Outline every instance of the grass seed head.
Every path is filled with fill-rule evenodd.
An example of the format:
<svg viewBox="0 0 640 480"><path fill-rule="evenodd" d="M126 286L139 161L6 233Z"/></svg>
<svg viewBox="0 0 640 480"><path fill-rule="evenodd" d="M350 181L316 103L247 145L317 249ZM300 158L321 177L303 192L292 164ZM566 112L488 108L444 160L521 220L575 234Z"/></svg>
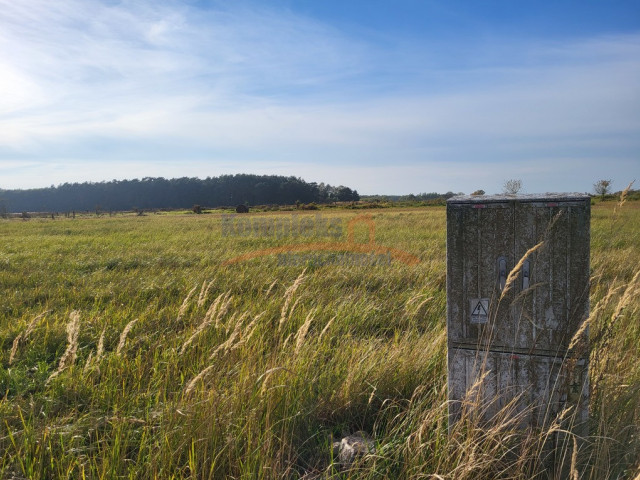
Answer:
<svg viewBox="0 0 640 480"><path fill-rule="evenodd" d="M131 321L125 326L125 327L120 336L119 342L116 351L116 355L120 355L125 345L127 337L130 331L138 320L139 319L135 319Z"/></svg>
<svg viewBox="0 0 640 480"><path fill-rule="evenodd" d="M283 325L295 307L296 303L289 311L289 306L294 295L296 291L302 283L305 277L306 268L305 268L290 287L286 290L284 298L285 300L281 312L281 317L279 323L279 328Z"/></svg>
<svg viewBox="0 0 640 480"><path fill-rule="evenodd" d="M307 316L304 322L298 331L296 335L296 344L295 349L293 354L297 356L304 343L305 338L307 333L309 329L315 313L317 309L312 309Z"/></svg>
<svg viewBox="0 0 640 480"><path fill-rule="evenodd" d="M196 284L189 292L183 301L183 302L179 310L177 318L177 321L181 320L184 315L188 309L191 298L197 288Z"/></svg>
<svg viewBox="0 0 640 480"><path fill-rule="evenodd" d="M183 344L180 350L180 354L183 354L189 345L209 326L215 322L216 327L219 327L221 317L227 312L232 299L230 292L226 292L228 293L219 295L207 311L203 320L193 333Z"/></svg>
<svg viewBox="0 0 640 480"><path fill-rule="evenodd" d="M544 245L544 240L527 250L527 251L522 257L519 261L509 273L506 280L504 288L500 296L501 301L508 292L509 292L517 277L524 263L529 257L533 253L539 249Z"/></svg>
<svg viewBox="0 0 640 480"><path fill-rule="evenodd" d="M80 319L79 312L75 310L70 313L70 320L66 326L67 336L67 342L68 344L66 349L60 360L58 368L49 378L48 381L55 377L68 367L74 364L77 354Z"/></svg>
<svg viewBox="0 0 640 480"><path fill-rule="evenodd" d="M208 283L204 281L200 292L197 304L198 308L205 304L208 294L213 284L213 280ZM206 289L205 287L206 284Z"/></svg>
<svg viewBox="0 0 640 480"><path fill-rule="evenodd" d="M15 358L20 344L26 342L29 336L34 330L39 322L49 311L45 311L34 317L28 325L24 332L19 334L14 340L12 346L8 363L11 366Z"/></svg>
<svg viewBox="0 0 640 480"><path fill-rule="evenodd" d="M215 365L212 364L205 368L195 377L188 383L185 389L185 395L189 395L194 390L196 385L202 379L213 369Z"/></svg>

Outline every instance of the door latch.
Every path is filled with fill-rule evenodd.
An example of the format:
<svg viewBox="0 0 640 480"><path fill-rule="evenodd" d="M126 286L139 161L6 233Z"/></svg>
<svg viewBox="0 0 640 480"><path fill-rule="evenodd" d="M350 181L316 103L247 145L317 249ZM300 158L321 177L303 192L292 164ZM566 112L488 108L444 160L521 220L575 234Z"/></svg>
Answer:
<svg viewBox="0 0 640 480"><path fill-rule="evenodd" d="M498 258L498 269L499 279L500 291L504 290L506 284L507 272L507 262L506 257L502 256Z"/></svg>
<svg viewBox="0 0 640 480"><path fill-rule="evenodd" d="M525 260L522 266L522 290L528 289L530 285L530 264L529 260Z"/></svg>

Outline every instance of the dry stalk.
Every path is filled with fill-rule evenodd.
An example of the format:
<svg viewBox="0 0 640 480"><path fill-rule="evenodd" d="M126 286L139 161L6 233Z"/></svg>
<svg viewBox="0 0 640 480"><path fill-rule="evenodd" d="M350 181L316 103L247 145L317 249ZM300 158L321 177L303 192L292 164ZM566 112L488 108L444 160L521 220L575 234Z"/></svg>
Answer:
<svg viewBox="0 0 640 480"><path fill-rule="evenodd" d="M265 294L265 297L269 295L277 283L277 279L273 281L267 290Z"/></svg>
<svg viewBox="0 0 640 480"><path fill-rule="evenodd" d="M206 313L203 322L209 323L214 322L217 329L220 325L220 322L222 318L227 312L233 297L231 296L231 292L226 292L228 293L219 295L209 308Z"/></svg>
<svg viewBox="0 0 640 480"><path fill-rule="evenodd" d="M196 284L189 292L183 301L183 302L179 310L177 318L177 321L181 320L183 316L188 308L190 300L192 296L197 288Z"/></svg>
<svg viewBox="0 0 640 480"><path fill-rule="evenodd" d="M593 317L589 316L588 318L584 320L572 338L569 345L568 350L573 350L581 341L585 339L585 333Z"/></svg>
<svg viewBox="0 0 640 480"><path fill-rule="evenodd" d="M60 361L59 368L60 370L72 365L75 361L77 354L80 320L79 311L72 311L70 315L70 321L67 325L67 334L68 346Z"/></svg>
<svg viewBox="0 0 640 480"><path fill-rule="evenodd" d="M221 320L228 311L232 300L231 292L227 292L227 293L222 299L221 297L220 303L217 308L209 313L212 318L215 313L215 317L214 321L216 328L219 328L221 324Z"/></svg>
<svg viewBox="0 0 640 480"><path fill-rule="evenodd" d="M86 361L85 366L82 373L86 373L93 363L99 363L102 358L104 354L104 340L105 332L106 328L104 328L100 336L98 344L95 359L93 355L93 351L90 353Z"/></svg>
<svg viewBox="0 0 640 480"><path fill-rule="evenodd" d="M296 344L294 352L294 355L298 355L298 354L304 343L304 341L310 327L311 322L313 319L313 315L317 309L312 309L306 317L305 321L299 329L296 336Z"/></svg>
<svg viewBox="0 0 640 480"><path fill-rule="evenodd" d="M521 270L524 263L529 257L533 253L544 245L544 241L541 242L530 248L522 257L519 261L509 273L506 280L504 288L500 296L501 301L511 288Z"/></svg>
<svg viewBox="0 0 640 480"><path fill-rule="evenodd" d="M41 313L32 319L24 332L20 334L14 339L9 359L9 366L13 363L18 350L20 344L25 342L28 338L35 328L37 324L50 310Z"/></svg>
<svg viewBox="0 0 640 480"><path fill-rule="evenodd" d="M203 302L203 298L207 283L207 282L208 281L204 280L201 287L199 294L197 304L199 308L201 306Z"/></svg>
<svg viewBox="0 0 640 480"><path fill-rule="evenodd" d="M323 329L318 337L318 341L319 343L326 332L327 332L330 327L337 316L333 316L327 323Z"/></svg>
<svg viewBox="0 0 640 480"><path fill-rule="evenodd" d="M219 345L208 358L212 359L221 351L227 352L232 350L238 347L240 343L235 341L240 340L241 332L242 325L244 320L249 314L245 313L239 317L235 324L234 330L226 341Z"/></svg>
<svg viewBox="0 0 640 480"><path fill-rule="evenodd" d="M290 287L286 290L285 295L285 301L281 311L281 316L279 324L279 330L283 324L294 309L297 302L293 306L289 311L289 306L294 294L303 281L306 268L305 268Z"/></svg>
<svg viewBox="0 0 640 480"><path fill-rule="evenodd" d="M89 354L89 355L86 360L85 365L83 369L83 374L85 374L88 370L92 363L93 357L93 352L92 350Z"/></svg>
<svg viewBox="0 0 640 480"><path fill-rule="evenodd" d="M597 317L601 310L603 310L609 303L613 296L622 290L628 288L628 285L618 285L617 287L613 287L617 280L617 278L612 281L612 282L606 295L599 301L591 312L588 318L586 319L572 338L569 346L569 350L573 349L582 337L581 337L589 326ZM619 302L616 309L619 313L623 307ZM613 319L617 318L615 314L611 318ZM598 338L594 338L593 340L598 340ZM635 278L637 277L637 273ZM633 283L633 279L631 283Z"/></svg>
<svg viewBox="0 0 640 480"><path fill-rule="evenodd" d="M573 440L573 450L571 458L571 464L570 468L571 480L579 480L579 477L577 469L577 459L578 447L576 439L574 435Z"/></svg>
<svg viewBox="0 0 640 480"><path fill-rule="evenodd" d="M405 310L408 311L410 306L414 304L416 302L422 297L426 297L428 295L426 294L417 294L413 296L406 302L405 306ZM417 310L428 301L433 299L435 297L431 296L430 296L420 302L420 303L416 310Z"/></svg>
<svg viewBox="0 0 640 480"><path fill-rule="evenodd" d="M463 406L470 411L478 411L483 403L482 396L484 389L484 383L490 372L486 370L486 368L483 364L481 372L479 371L474 383L468 388L463 401Z"/></svg>
<svg viewBox="0 0 640 480"><path fill-rule="evenodd" d="M215 323L218 328L220 321L220 319L227 311L232 298L229 292L228 293L219 295L207 311L203 320L194 332L183 344L180 350L180 355L183 354L186 349L207 327L213 323Z"/></svg>
<svg viewBox="0 0 640 480"><path fill-rule="evenodd" d="M627 198L627 196L635 180L632 180L628 185L621 193L619 202L618 203L614 209L613 215L616 216L626 202Z"/></svg>
<svg viewBox="0 0 640 480"><path fill-rule="evenodd" d="M638 270L632 279L628 284L621 286L625 288L624 292L620 297L612 314L609 319L598 332L593 335L590 339L599 350L603 350L608 344L613 336L614 327L621 316L624 310L635 298L638 291L638 281L640 278L640 270ZM597 379L593 380L594 390L604 374L603 370ZM605 356L607 363L611 357ZM607 293L607 300L610 296ZM615 291L619 290L619 286Z"/></svg>
<svg viewBox="0 0 640 480"><path fill-rule="evenodd" d="M205 280L202 285L197 304L198 307L201 307L206 301L209 292L213 284L213 280L211 281L207 284L206 280ZM206 284L206 289L205 287Z"/></svg>
<svg viewBox="0 0 640 480"><path fill-rule="evenodd" d="M66 349L60 360L58 368L49 378L47 382L61 373L66 368L74 364L77 354L80 319L79 312L74 310L70 314L70 322L66 325L67 337L67 342L68 344Z"/></svg>
<svg viewBox="0 0 640 480"><path fill-rule="evenodd" d="M255 316L253 320L247 325L246 329L246 333L244 336L244 341L248 341L251 337L257 328L258 324L258 321L264 316L266 312L263 311L263 312Z"/></svg>
<svg viewBox="0 0 640 480"><path fill-rule="evenodd" d="M292 372L290 370L284 367L275 367L270 369L265 372L258 378L256 383L262 381L262 387L261 385L260 395L263 396L268 390L268 383L272 375L276 372L283 370L290 373Z"/></svg>
<svg viewBox="0 0 640 480"><path fill-rule="evenodd" d="M204 369L195 377L189 382L185 389L185 394L190 394L193 390L198 382L203 378L213 369L215 365L212 364Z"/></svg>
<svg viewBox="0 0 640 480"><path fill-rule="evenodd" d="M634 299L637 286L638 279L640 278L640 270L638 270L632 279L627 285L625 290L619 301L613 314L611 318L612 322L616 320L621 314L625 307Z"/></svg>
<svg viewBox="0 0 640 480"><path fill-rule="evenodd" d="M415 309L413 315L417 315L420 311L423 306L434 298L433 296L426 298L419 303ZM407 304L407 309L408 311L409 302Z"/></svg>
<svg viewBox="0 0 640 480"><path fill-rule="evenodd" d="M135 320L130 321L125 327L120 336L118 345L116 351L116 355L120 355L123 348L124 348L127 336L130 331L135 323L139 320L137 319L133 319Z"/></svg>
<svg viewBox="0 0 640 480"><path fill-rule="evenodd" d="M614 295L627 286L628 285L619 285L614 288L613 286L617 281L617 277L613 279L606 295L602 298L594 308L590 316L596 317L594 316L601 310L605 308L608 304L608 303Z"/></svg>
<svg viewBox="0 0 640 480"><path fill-rule="evenodd" d="M104 352L104 340L106 327L104 327L102 332L100 336L98 344L96 357L96 361L100 361L103 356Z"/></svg>
<svg viewBox="0 0 640 480"><path fill-rule="evenodd" d="M34 330L37 324L46 314L51 312L51 310L46 310L48 311L43 312L35 317L34 318L29 324L27 328L24 333L24 337L25 341L28 337Z"/></svg>
<svg viewBox="0 0 640 480"><path fill-rule="evenodd" d="M638 281L640 278L640 270L638 270L632 279L628 284L619 286L614 289L610 287L609 291L605 297L599 302L594 311L599 310L601 306L604 308L613 294L624 288L624 292L620 297L610 318L599 332L592 336L591 340L595 346L597 344L599 349L603 349L609 341L613 327L629 303L633 301L638 290ZM598 383L594 381L594 386ZM592 313L591 317L596 316Z"/></svg>

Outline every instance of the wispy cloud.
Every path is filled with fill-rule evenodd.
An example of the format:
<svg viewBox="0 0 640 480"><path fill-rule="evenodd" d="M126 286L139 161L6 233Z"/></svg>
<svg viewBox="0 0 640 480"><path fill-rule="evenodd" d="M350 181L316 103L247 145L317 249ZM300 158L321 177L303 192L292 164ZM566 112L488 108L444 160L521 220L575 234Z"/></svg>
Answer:
<svg viewBox="0 0 640 480"><path fill-rule="evenodd" d="M240 111L294 97L296 92L321 88L353 73L358 47L352 48L329 28L288 15L278 16L268 11L241 10L228 11L218 10L202 11L181 6L163 6L140 3L111 6L95 1L52 2L27 0L23 2L5 2L1 9L0 58L4 91L11 92L0 106L2 114L19 120L15 127L4 130L2 139L28 137L33 131L38 136L48 132L57 136L67 129L81 134L93 129L117 129L119 125L133 134L152 133L163 118L190 113L197 119L203 112Z"/></svg>
<svg viewBox="0 0 640 480"><path fill-rule="evenodd" d="M126 2L114 4L94 0L0 2L0 90L0 187L45 185L75 179L80 171L93 181L114 176L191 174L208 175L240 171L287 173L308 172L316 179L349 184L370 192L382 183L353 173L365 166L394 180L384 191L424 191L417 168L429 169L452 183L446 189L471 189L460 169L497 172L514 166L525 173L532 162L556 169L558 159L615 159L638 176L640 172L631 160L640 150L640 34L600 36L565 41L499 38L480 45L463 38L456 44L445 45L408 38L377 38L346 31L299 14L241 3L201 9L184 2ZM40 177L33 168L16 168L24 162L39 166ZM407 174L405 178L387 173L392 169ZM123 165L123 175L112 174Z"/></svg>

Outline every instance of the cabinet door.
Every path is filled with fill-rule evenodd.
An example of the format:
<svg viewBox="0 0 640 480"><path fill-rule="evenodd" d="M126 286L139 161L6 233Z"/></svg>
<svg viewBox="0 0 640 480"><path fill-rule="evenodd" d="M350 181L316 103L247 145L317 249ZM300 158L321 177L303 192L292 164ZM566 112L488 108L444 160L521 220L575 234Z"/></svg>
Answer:
<svg viewBox="0 0 640 480"><path fill-rule="evenodd" d="M516 261L523 257L530 248L542 241L543 245L526 259L523 265L528 272L521 271L513 285L515 295L511 307L511 315L515 331L521 332L518 336L518 346L530 348L532 352L549 355L564 355L572 337L588 314L589 272L589 204L584 202L517 203L515 213L515 251Z"/></svg>
<svg viewBox="0 0 640 480"><path fill-rule="evenodd" d="M585 429L588 416L588 375L587 362L583 360L574 361L560 358L535 355L518 355L508 353L451 348L448 352L448 369L449 409L450 421L454 422L458 420L466 403L470 409L480 413L484 421L491 421L498 415L517 418L520 426L537 426L548 425L565 408L569 406L573 407L573 423Z"/></svg>
<svg viewBox="0 0 640 480"><path fill-rule="evenodd" d="M504 343L504 338L512 337L499 329L508 328L504 320L509 314L509 301L498 302L500 294L500 272L501 264L505 276L513 265L514 240L513 236L514 208L512 201L482 205L468 204L449 205L447 216L447 275L448 337L450 343L467 345L474 348L480 344Z"/></svg>
<svg viewBox="0 0 640 480"><path fill-rule="evenodd" d="M563 355L573 335L588 312L589 262L589 202L517 202L513 201L483 205L471 204L452 205L448 207L447 224L448 339L450 344L472 348L483 346L498 351L552 355ZM522 259L519 272L503 293L506 277ZM526 252L542 240L544 245L524 259Z"/></svg>

